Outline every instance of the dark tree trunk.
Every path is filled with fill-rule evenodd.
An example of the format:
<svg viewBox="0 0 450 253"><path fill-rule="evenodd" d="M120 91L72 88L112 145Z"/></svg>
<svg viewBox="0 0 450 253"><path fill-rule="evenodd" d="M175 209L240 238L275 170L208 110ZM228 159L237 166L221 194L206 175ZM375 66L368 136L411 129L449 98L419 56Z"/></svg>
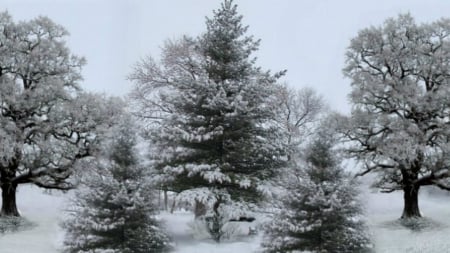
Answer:
<svg viewBox="0 0 450 253"><path fill-rule="evenodd" d="M168 195L167 190L163 190L164 198L164 210L167 211L168 211Z"/></svg>
<svg viewBox="0 0 450 253"><path fill-rule="evenodd" d="M17 185L11 182L5 180L4 182L3 179L1 183L2 197L2 207L0 212L0 216L20 216L16 205L16 191Z"/></svg>
<svg viewBox="0 0 450 253"><path fill-rule="evenodd" d="M174 197L171 208L170 213L173 214L176 206L176 200Z"/></svg>
<svg viewBox="0 0 450 253"><path fill-rule="evenodd" d="M401 217L403 219L412 218L416 218L421 217L420 211L419 210L418 199L419 187L415 186L405 186L403 190L404 190L404 208L403 213Z"/></svg>
<svg viewBox="0 0 450 253"><path fill-rule="evenodd" d="M223 218L219 212L219 208L222 202L222 198L223 197L219 196L216 201L213 205L213 208L214 214L211 221L210 220L209 228L209 232L212 237L212 239L218 243L220 242L224 234L223 227L224 223Z"/></svg>
<svg viewBox="0 0 450 253"><path fill-rule="evenodd" d="M207 210L207 208L205 204L197 200L195 200L195 204L194 209L195 219L197 219L205 215Z"/></svg>

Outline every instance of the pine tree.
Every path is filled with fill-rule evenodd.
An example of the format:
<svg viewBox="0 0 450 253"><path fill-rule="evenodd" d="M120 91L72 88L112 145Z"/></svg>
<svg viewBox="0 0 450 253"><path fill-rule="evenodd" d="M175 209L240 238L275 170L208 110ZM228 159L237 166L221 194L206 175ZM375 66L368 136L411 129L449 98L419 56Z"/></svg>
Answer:
<svg viewBox="0 0 450 253"><path fill-rule="evenodd" d="M199 45L197 45L202 60L199 64L202 71L199 78L192 80L179 80L176 88L180 92L173 97L175 115L165 122L162 131L169 136L164 136L161 143L164 147L173 146L182 152L172 152L171 157L161 163L165 172L175 177L173 185L184 190L199 187L207 187L211 189L223 189L235 199L241 198L248 201L255 201L258 197L257 187L259 182L273 175L274 171L282 164L283 147L275 141L280 133L273 125L274 114L270 109L273 98L276 78L259 70L254 64L251 53L257 50L258 42L253 41L252 37L244 36L248 28L241 25L242 16L238 15L236 10L237 6L226 0L220 9L215 12L213 19L207 19L207 32L199 38Z"/></svg>
<svg viewBox="0 0 450 253"><path fill-rule="evenodd" d="M211 197L202 199L212 199L210 204L216 216L220 206L228 200L250 203L256 203L260 198L259 185L274 174L285 162L284 146L278 141L282 133L276 125L273 107L277 87L275 83L280 74L272 75L255 66L255 59L250 55L257 50L259 42L246 35L247 28L241 24L242 16L237 14L237 6L227 0L222 5L206 23L207 31L197 39L184 38L176 43L168 43L163 50L162 61L158 63L150 59L141 63L131 77L138 84L133 94L141 108L138 113L145 119L156 119L157 127L152 129L151 140L161 148L156 161L156 166L165 178L170 189L187 195L192 193L192 202L200 200L198 191L204 193L207 188ZM159 110L157 115L154 110Z"/></svg>
<svg viewBox="0 0 450 253"><path fill-rule="evenodd" d="M229 82L238 81L245 81L259 72L255 67L255 58L252 58L252 53L258 50L259 40L254 40L253 36L246 35L249 26L243 26L242 21L243 16L238 14L236 5L230 0L225 0L222 4L220 9L213 12L214 17L206 19L207 32L200 37L201 50L203 55L206 56L207 61L204 67L209 77L216 83L220 83L224 84Z"/></svg>
<svg viewBox="0 0 450 253"><path fill-rule="evenodd" d="M75 253L84 252L111 252L130 253L167 252L169 248L169 239L161 227L160 223L154 216L157 209L151 201L149 191L144 182L145 177L143 169L138 166L134 148L136 140L133 131L124 125L112 135L111 151L107 152L110 161L103 161L98 163L95 171L81 181L84 185L76 192L71 204L73 205L63 226L66 230L65 247L65 252Z"/></svg>
<svg viewBox="0 0 450 253"><path fill-rule="evenodd" d="M338 166L338 161L332 150L332 143L323 138L318 138L307 148L306 155L307 168L298 172L288 187L289 193L284 200L284 208L266 228L263 244L266 253L306 251L323 253L328 252L338 253L357 252L371 252L371 247L369 239L365 230L366 228L361 218L362 210L358 202L357 184Z"/></svg>

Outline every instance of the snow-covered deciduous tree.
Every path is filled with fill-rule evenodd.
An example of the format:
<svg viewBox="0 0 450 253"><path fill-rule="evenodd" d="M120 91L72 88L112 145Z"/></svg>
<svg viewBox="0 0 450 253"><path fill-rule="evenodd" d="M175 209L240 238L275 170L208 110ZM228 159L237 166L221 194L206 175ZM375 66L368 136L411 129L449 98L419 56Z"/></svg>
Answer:
<svg viewBox="0 0 450 253"><path fill-rule="evenodd" d="M291 154L298 153L300 147L314 132L319 122L326 110L326 104L323 99L314 89L307 87L299 89L296 89L287 85L283 85L277 94L277 120L286 133L286 138L285 142ZM291 155L289 155L289 160L291 160Z"/></svg>
<svg viewBox="0 0 450 253"><path fill-rule="evenodd" d="M114 127L110 133L111 139L105 141L104 145L110 149L103 151L105 157L91 166L96 166L89 174L84 176L69 206L66 219L63 224L66 232L64 252L107 252L128 253L167 252L170 248L170 240L161 226L160 221L155 218L157 208L152 201L152 195L149 190L149 186L146 182L145 170L138 163L135 147L136 141L135 130L130 126L131 122L130 117L124 117L118 126Z"/></svg>
<svg viewBox="0 0 450 253"><path fill-rule="evenodd" d="M155 154L156 167L172 191L181 192L188 190L192 197L192 202L204 199L212 199L213 212L217 213L225 199L247 202L257 202L261 195L257 188L261 182L273 176L277 168L283 165L286 161L284 146L281 141L284 137L277 125L274 108L278 86L276 82L281 73L273 75L255 66L255 60L251 55L258 47L259 42L246 35L247 28L241 24L242 16L238 15L236 5L227 0L222 5L206 23L207 31L197 39L185 37L178 41L165 43L160 62L149 58L138 64L130 78L137 84L131 95L140 108L136 115L151 121L150 138L159 149ZM197 198L206 194L208 197Z"/></svg>
<svg viewBox="0 0 450 253"><path fill-rule="evenodd" d="M320 125L322 119L326 116L327 106L322 96L317 93L314 89L307 87L297 89L286 84L281 84L276 94L276 120L281 130L285 132L284 139L280 140L286 145L287 161L285 168L279 170L279 173L265 186L268 199L267 204L273 208L282 208L281 200L285 194L289 194L289 190L285 188L287 182L291 177L297 168L299 163L302 163L302 159L303 149Z"/></svg>
<svg viewBox="0 0 450 253"><path fill-rule="evenodd" d="M420 217L418 198L419 189L423 186L434 185L442 189L450 190L450 158L450 146L449 142L450 130L450 19L443 19L427 24L416 24L413 18L408 14L386 20L382 26L364 29L352 40L347 52L347 60L344 72L352 81L352 90L350 96L353 107L351 117L343 120L342 133L355 144L347 151L365 166L360 174L377 173L379 177L375 185L385 192L400 190L404 192L404 207L402 218Z"/></svg>
<svg viewBox="0 0 450 253"><path fill-rule="evenodd" d="M336 253L357 252L370 252L371 246L362 217L362 210L358 198L357 183L339 167L338 160L334 154L332 137L321 137L310 143L306 151L306 169L295 170L286 186L289 192L283 199L284 206L280 213L274 216L273 220L266 226L264 239L262 245L265 253L292 252L315 252L320 253L331 252Z"/></svg>
<svg viewBox="0 0 450 253"><path fill-rule="evenodd" d="M11 216L19 216L16 204L16 189L19 184L34 184L40 187L51 189L69 189L73 186L68 181L76 162L91 155L91 148L98 135L95 131L111 116L112 111L102 111L102 101L96 96L82 92L78 83L81 79L80 71L85 59L71 55L64 41L67 31L46 17L40 17L30 21L15 23L7 12L1 12L0 17L0 174L0 186L2 193L2 207L0 215Z"/></svg>

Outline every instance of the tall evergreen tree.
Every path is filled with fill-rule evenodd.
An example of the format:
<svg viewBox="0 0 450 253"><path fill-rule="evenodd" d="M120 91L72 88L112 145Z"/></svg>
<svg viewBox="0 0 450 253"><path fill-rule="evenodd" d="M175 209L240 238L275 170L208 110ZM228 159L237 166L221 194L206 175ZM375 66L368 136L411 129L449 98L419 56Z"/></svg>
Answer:
<svg viewBox="0 0 450 253"><path fill-rule="evenodd" d="M208 77L208 83L214 87L211 94L198 94L202 97L212 97L204 102L198 103L200 111L193 112L198 116L204 116L206 120L202 127L218 127L223 129L214 141L214 151L209 153L209 164L214 164L225 177L225 183L220 182L214 182L216 188L224 188L233 198L242 197L247 200L253 201L257 196L256 188L261 180L271 176L275 169L284 163L281 157L283 150L281 145L275 141L281 133L275 128L272 108L276 86L275 85L278 75L273 76L255 66L255 59L251 54L258 50L259 40L255 41L252 36L247 35L248 27L242 24L242 16L238 14L236 5L231 1L225 0L220 9L214 11L214 16L206 20L207 31L199 39L199 48L204 59L203 66ZM187 110L186 114L193 113ZM188 159L195 158L195 155Z"/></svg>
<svg viewBox="0 0 450 253"><path fill-rule="evenodd" d="M289 193L284 200L285 209L281 211L267 227L263 244L266 253L289 252L295 252L299 251L344 253L349 252L370 252L370 244L361 215L362 211L358 202L358 192L354 181L349 180L347 175L338 165L338 161L333 153L331 143L320 137L308 147L306 159L307 163L306 169L299 171L288 186Z"/></svg>
<svg viewBox="0 0 450 253"><path fill-rule="evenodd" d="M281 73L272 75L255 66L255 59L250 55L258 49L259 42L246 35L247 27L242 25L242 16L237 13L237 6L230 1L226 0L218 10L214 12L214 16L206 21L207 31L197 39L184 38L176 43L168 42L163 50L162 61L159 63L150 58L140 63L130 78L137 83L133 95L138 106L140 118L149 119L159 124L151 132L152 139L160 148L156 163L159 170L169 184L171 189L190 196L200 202L205 199L210 199L215 214L226 200L247 202L257 202L261 195L257 188L263 181L272 176L277 169L285 163L283 146L279 141L281 133L277 127L273 110L276 82ZM200 198L200 191L203 197L206 190L208 196Z"/></svg>
<svg viewBox="0 0 450 253"><path fill-rule="evenodd" d="M156 209L150 198L149 191L144 182L145 176L142 169L138 166L136 154L134 148L136 141L134 132L123 124L119 130L115 131L108 156L110 161L100 161L95 171L81 181L85 184L76 192L72 204L71 211L68 218L63 225L67 232L65 240L65 252L111 252L130 253L167 252L169 248L169 239L154 216Z"/></svg>

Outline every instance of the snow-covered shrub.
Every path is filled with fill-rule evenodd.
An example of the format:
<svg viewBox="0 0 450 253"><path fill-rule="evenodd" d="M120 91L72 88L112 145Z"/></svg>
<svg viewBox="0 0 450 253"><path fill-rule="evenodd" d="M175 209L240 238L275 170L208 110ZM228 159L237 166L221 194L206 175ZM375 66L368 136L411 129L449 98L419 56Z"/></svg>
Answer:
<svg viewBox="0 0 450 253"><path fill-rule="evenodd" d="M212 215L193 220L187 224L190 229L190 233L194 239L212 239L216 241L231 240L235 239L242 234L239 225L234 222L230 222L229 219L224 218L223 216L219 216L219 220L215 220L217 216Z"/></svg>
<svg viewBox="0 0 450 253"><path fill-rule="evenodd" d="M241 230L238 224L237 223L228 221L228 222L225 223L222 228L223 232L222 238L226 240L234 240L238 238L241 234Z"/></svg>
<svg viewBox="0 0 450 253"><path fill-rule="evenodd" d="M196 219L189 222L188 223L189 231L192 237L195 239L199 240L206 239L210 238L210 235L207 229L207 227L204 220L200 219Z"/></svg>
<svg viewBox="0 0 450 253"><path fill-rule="evenodd" d="M176 200L177 202L200 203L208 210L204 215L198 217L192 222L188 224L191 229L191 233L194 238L201 239L209 238L219 242L223 240L233 240L243 234L248 234L249 231L243 232L240 225L229 221L237 218L252 215L252 210L256 208L256 205L238 201L233 201L230 195L225 190L212 190L205 187L184 191L177 196Z"/></svg>
<svg viewBox="0 0 450 253"><path fill-rule="evenodd" d="M194 221L199 227L203 227L202 232L207 233L208 237L218 242L226 240L231 241L236 239L242 235L242 231L239 225L235 222L230 221L230 216L221 212L217 214L209 214L202 218Z"/></svg>
<svg viewBox="0 0 450 253"><path fill-rule="evenodd" d="M225 225L228 221L225 214L224 214L219 211L215 212L210 215L208 215L204 218L207 230L211 236L214 241L218 242L222 241L225 234Z"/></svg>

